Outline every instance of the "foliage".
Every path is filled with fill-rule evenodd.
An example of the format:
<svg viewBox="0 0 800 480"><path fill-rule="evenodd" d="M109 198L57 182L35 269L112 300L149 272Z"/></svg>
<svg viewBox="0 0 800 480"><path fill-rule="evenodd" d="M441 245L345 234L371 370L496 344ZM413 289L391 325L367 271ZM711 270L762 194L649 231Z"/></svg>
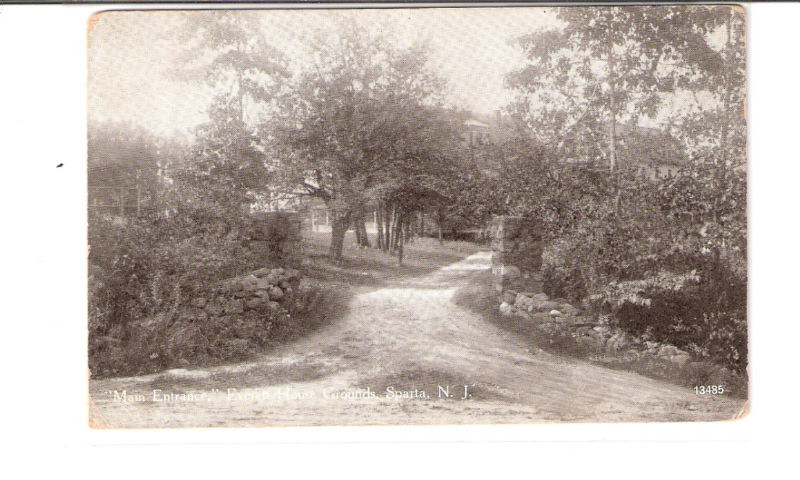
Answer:
<svg viewBox="0 0 800 480"><path fill-rule="evenodd" d="M98 156L97 165L104 159L127 159L131 152L151 152L147 159L172 174L155 176L146 187L153 192L147 207L138 212L134 209L111 210L89 207L89 325L90 359L94 371L122 372L126 363L137 366L154 363L153 359L140 357L153 348L167 348L166 334L185 340L194 327L189 326L177 333L166 329L180 317L183 306L193 296L211 287L210 279L223 279L272 264L286 265L297 261L298 250L288 245L300 243L286 226L287 219L280 214L256 219L241 208L241 197L215 197L201 194L197 185L186 181L175 168L174 150L157 150L151 137L126 132L124 127L115 127L119 134L111 137L98 133L114 129L105 126L91 135L89 150ZM123 183L131 170L123 161L119 168L89 168L89 185ZM225 349L219 349L210 356L219 356ZM154 324L163 324L165 331L160 331Z"/></svg>
<svg viewBox="0 0 800 480"><path fill-rule="evenodd" d="M270 195L270 167L264 146L254 127L250 127L237 118L229 97L221 96L209 109L210 121L198 127L195 133L196 138L191 150L185 160L175 165L171 173L175 181L180 183L177 188L186 201L205 204L215 210L241 213L249 211L250 207Z"/></svg>
<svg viewBox="0 0 800 480"><path fill-rule="evenodd" d="M183 13L184 25L178 32L176 43L186 46L178 58L178 67L171 72L172 76L180 80L194 84L205 84L224 97L232 99L237 118L243 123L252 123L268 110L290 74L286 57L266 41L258 17L247 11L230 10L226 11L196 11Z"/></svg>
<svg viewBox="0 0 800 480"><path fill-rule="evenodd" d="M277 133L278 143L282 148L280 177L285 189L299 195L314 197L324 201L334 220L330 254L332 259L340 261L343 232L362 215L365 205L377 206L389 200L397 207L409 207L402 199L412 199L409 191L436 190L434 182L453 177L447 170L459 135L446 112L435 106L441 91L441 83L426 66L427 58L425 45L415 45L405 48L393 47L384 35L368 35L354 22L345 22L338 30L320 35L311 54L312 64L301 74L284 100L284 115Z"/></svg>
<svg viewBox="0 0 800 480"><path fill-rule="evenodd" d="M620 150L617 143L625 128L638 128L640 118L652 120L667 115L685 146L710 145L722 146L727 157L739 159L743 152L740 141L743 123L743 23L738 9L729 7L671 7L639 8L617 7L587 9L563 8L556 12L561 23L548 30L522 36L518 41L529 63L508 76L508 85L519 93L511 109L540 142L553 148L565 158L605 164L615 170ZM726 30L723 46L716 45L715 40L721 30ZM705 95L713 100L705 103L699 99ZM727 147L739 141L737 149Z"/></svg>
<svg viewBox="0 0 800 480"><path fill-rule="evenodd" d="M90 208L116 214L134 214L143 210L152 210L158 201L158 186L168 163L174 160L181 147L177 142L170 142L157 137L145 130L126 123L107 122L91 124L88 129L88 202Z"/></svg>
<svg viewBox="0 0 800 480"><path fill-rule="evenodd" d="M505 212L538 219L547 242L542 270L545 290L549 295L582 302L596 313L612 313L612 321L629 332L676 345L742 372L746 366L746 181L744 173L744 25L740 9L728 7L666 7L558 9L559 26L518 39L528 63L508 76L508 83L518 94L510 110L527 129L531 140L517 141L496 186L506 194ZM641 128L641 118L660 128Z"/></svg>
<svg viewBox="0 0 800 480"><path fill-rule="evenodd" d="M746 324L743 320L746 307L746 184L743 174L734 172L725 175L723 185L713 163L697 161L667 178L657 179L632 174L598 172L592 187L568 186L573 182L584 183L577 167L556 167L554 171L540 172L532 193L515 199L517 203L512 210L536 218L543 218L544 233L550 240L544 251L542 271L545 291L550 296L567 298L574 302L589 299L589 304L596 312L611 312L619 326L633 333L693 350L700 356L710 356L740 371L746 366ZM604 189L622 191L619 202ZM559 188L559 182L567 180L566 188ZM562 177L565 168L573 173Z"/></svg>
<svg viewBox="0 0 800 480"><path fill-rule="evenodd" d="M339 300L328 290L321 285L307 281L301 283L291 302L285 302L288 308L274 309L266 307L234 317L200 315L185 307L131 322L126 329L126 335L119 335L112 331L104 335L93 331L90 337L89 367L94 376L140 374L177 366L223 361L240 360L295 338L328 322L333 311L339 304Z"/></svg>
<svg viewBox="0 0 800 480"><path fill-rule="evenodd" d="M195 139L190 155L174 166L172 176L182 182L187 194L192 194L197 198L212 199L221 210L247 210L251 205L269 203L274 197L272 173L275 167L272 157L271 133L263 128L265 118L275 115L276 101L290 77L287 59L266 41L259 20L248 12L239 11L211 12L184 12L184 25L179 34L180 43L186 46L178 60L179 68L172 71L173 76L194 86L203 85L211 88L215 95L207 110L209 121L197 127L194 133Z"/></svg>

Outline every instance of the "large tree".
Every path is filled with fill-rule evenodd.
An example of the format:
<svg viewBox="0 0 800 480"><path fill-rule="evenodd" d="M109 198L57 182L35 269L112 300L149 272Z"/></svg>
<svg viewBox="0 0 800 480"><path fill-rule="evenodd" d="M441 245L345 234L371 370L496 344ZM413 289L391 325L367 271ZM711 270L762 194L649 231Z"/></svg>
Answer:
<svg viewBox="0 0 800 480"><path fill-rule="evenodd" d="M264 130L265 120L275 114L276 99L290 77L287 59L266 41L259 17L245 11L209 12L189 12L184 14L185 21L179 35L186 47L178 59L178 66L172 74L180 80L211 89L214 97L207 110L209 121L197 127L194 133L195 139L192 153L178 175L205 203L225 209L240 207L244 208L271 195L273 163L270 132Z"/></svg>
<svg viewBox="0 0 800 480"><path fill-rule="evenodd" d="M553 145L562 156L603 160L611 172L618 168L619 142L622 124L635 128L643 116L652 121L663 120L663 107L671 100L689 98L698 92L718 90L716 82L732 58L715 47L714 41L725 18L737 11L728 7L604 7L600 8L561 8L557 15L562 24L550 30L522 36L519 42L528 60L527 65L508 76L508 84L519 93L513 107L544 144ZM736 87L727 82L722 88L729 92Z"/></svg>
<svg viewBox="0 0 800 480"><path fill-rule="evenodd" d="M307 69L300 75L285 103L280 142L285 147L280 171L285 185L294 193L319 198L326 204L332 219L330 258L335 262L341 261L344 235L351 224L363 217L366 208L402 189L408 182L422 182L446 155L439 146L454 136L442 134L446 122L434 107L441 92L441 83L426 66L425 46L396 47L385 36L367 33L354 21L344 21L336 31L317 36Z"/></svg>
<svg viewBox="0 0 800 480"><path fill-rule="evenodd" d="M183 13L184 22L177 35L179 42L186 46L177 59L177 67L171 72L173 77L179 80L197 84L205 84L219 94L229 97L229 102L242 123L255 124L266 105L271 103L290 75L286 57L266 40L260 17L248 11L200 11Z"/></svg>

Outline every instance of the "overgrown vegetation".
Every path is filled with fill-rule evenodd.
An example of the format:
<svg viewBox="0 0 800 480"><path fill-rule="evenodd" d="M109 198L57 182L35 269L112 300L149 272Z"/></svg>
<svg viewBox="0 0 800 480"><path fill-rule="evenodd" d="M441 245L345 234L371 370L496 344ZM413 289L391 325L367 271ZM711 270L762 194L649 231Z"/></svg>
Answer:
<svg viewBox="0 0 800 480"><path fill-rule="evenodd" d="M100 212L90 212L89 243L89 354L91 371L97 375L138 373L189 362L193 363L240 358L289 335L285 330L301 330L318 319L333 300L316 284L307 284L285 311L264 310L245 317L245 324L227 324L219 318L197 317L187 307L192 298L209 295L219 281L267 266L291 266L300 263L295 250L285 246L299 243L299 238L287 238L286 218L277 216L266 219L250 218L246 216L214 218L207 211L173 204L169 215L123 216Z"/></svg>
<svg viewBox="0 0 800 480"><path fill-rule="evenodd" d="M210 279L224 279L262 267L299 265L303 257L321 261L320 238L304 256L281 216L254 219L252 211L302 209L319 201L331 218L332 232L324 238L331 263L315 271L323 277L381 263L376 257L413 251L412 237L435 225L437 237L469 230L480 232L492 215L521 215L538 224L546 246L542 271L546 294L576 303L597 315L609 315L614 325L640 337L672 344L742 374L747 366L746 288L747 274L743 19L739 10L727 7L557 9L559 25L518 39L526 62L506 78L516 97L496 122L503 131L494 142L467 146L462 136L467 113L445 105L445 85L428 64L425 45L398 43L389 35L369 33L350 18L341 17L332 31L319 32L302 47L309 61L299 68L265 42L259 22L248 12L186 13L186 51L173 74L191 86L200 83L217 94L207 107L208 121L194 129L191 145L168 142L128 125L91 125L89 143L90 345L94 371L117 373L126 361L147 370L159 363L243 355L277 338L274 325L290 324L269 312L236 327L183 320L180 306L210 287ZM360 247L377 247L346 258L343 251L350 226ZM324 292L312 293L292 315L301 316L327 297ZM378 231L370 242L364 223L374 213ZM418 260L396 271L421 272L428 267ZM432 260L447 258L447 252L426 252Z"/></svg>
<svg viewBox="0 0 800 480"><path fill-rule="evenodd" d="M724 384L727 392L742 397L747 397L747 379L739 374L712 359L695 361L680 365L654 357L645 355L625 356L618 352L601 349L596 346L577 341L568 329L551 329L536 321L521 321L516 317L503 315L498 311L492 276L489 272L477 272L471 275L471 281L457 291L453 299L456 304L477 313L499 327L512 332L528 345L533 353L540 349L561 356L569 356L601 364L611 368L635 372L656 378L664 379L688 386L715 384ZM720 345L725 342L713 341Z"/></svg>
<svg viewBox="0 0 800 480"><path fill-rule="evenodd" d="M491 190L505 192L505 202L496 207L503 213L527 216L538 222L546 239L543 270L545 294L578 302L597 314L610 314L614 325L645 339L674 344L701 359L710 359L742 374L747 365L746 288L746 180L744 170L744 77L743 20L736 9L705 8L696 10L607 8L559 10L563 28L524 37L520 41L529 63L508 78L519 95L512 108L523 128L536 132L539 140L518 143ZM640 128L640 148L630 133L641 118L658 118L670 114L673 124L659 136ZM675 94L691 98L685 110L664 107L662 98ZM698 102L699 95L711 100Z"/></svg>

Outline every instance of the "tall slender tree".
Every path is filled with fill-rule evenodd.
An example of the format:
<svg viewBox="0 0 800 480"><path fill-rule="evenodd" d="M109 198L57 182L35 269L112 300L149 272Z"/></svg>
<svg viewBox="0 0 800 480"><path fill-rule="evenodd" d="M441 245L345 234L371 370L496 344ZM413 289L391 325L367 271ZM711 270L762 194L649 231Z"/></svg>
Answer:
<svg viewBox="0 0 800 480"><path fill-rule="evenodd" d="M557 15L562 24L555 29L522 36L519 42L528 60L527 66L509 75L507 83L519 93L512 108L540 138L541 142L555 147L566 157L585 157L604 160L611 173L618 168L618 142L621 122L635 128L640 118L657 119L667 98L710 88L710 77L704 73L721 71L727 58L713 45L713 37L719 29L719 15L732 11L730 7L630 7L560 8Z"/></svg>
<svg viewBox="0 0 800 480"><path fill-rule="evenodd" d="M227 11L200 11L183 13L185 23L177 33L180 43L187 46L177 58L177 67L171 72L173 77L186 82L203 83L212 88L220 95L230 97L229 103L242 123L256 124L261 110L274 99L290 74L286 57L266 40L259 17L251 12L231 10Z"/></svg>
<svg viewBox="0 0 800 480"><path fill-rule="evenodd" d="M196 195L204 197L223 209L245 207L272 194L271 173L274 167L271 154L271 134L263 128L267 123L263 119L274 115L279 93L288 82L290 75L287 59L266 41L259 17L245 11L184 12L184 24L177 34L186 48L178 58L178 67L171 72L174 77L185 82L203 84L214 92L214 98L207 111L210 120L195 130L195 142L190 162L184 165L178 177L195 186Z"/></svg>

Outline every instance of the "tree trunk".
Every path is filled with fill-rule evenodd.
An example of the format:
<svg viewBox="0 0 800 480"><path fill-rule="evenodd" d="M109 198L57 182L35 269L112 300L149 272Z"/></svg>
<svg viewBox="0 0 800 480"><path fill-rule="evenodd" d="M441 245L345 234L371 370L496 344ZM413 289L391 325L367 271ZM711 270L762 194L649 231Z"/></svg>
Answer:
<svg viewBox="0 0 800 480"><path fill-rule="evenodd" d="M609 172L613 174L616 169L617 164L616 147L616 113L612 110L611 113L611 117L609 133ZM613 95L613 88L612 90L612 108L615 108L614 104Z"/></svg>
<svg viewBox="0 0 800 480"><path fill-rule="evenodd" d="M405 235L404 230L405 218L401 215L397 225L398 232L396 233L397 251L398 261L399 265L403 265L403 255L404 237Z"/></svg>
<svg viewBox="0 0 800 480"><path fill-rule="evenodd" d="M390 251L394 251L397 246L397 235L398 225L397 210L395 205L392 208L391 216L390 239Z"/></svg>
<svg viewBox="0 0 800 480"><path fill-rule="evenodd" d="M239 98L238 101L240 109L240 120L244 126L245 122L245 95L243 89L243 74L241 70L237 72L238 78L238 94Z"/></svg>
<svg viewBox="0 0 800 480"><path fill-rule="evenodd" d="M383 231L383 207L379 204L376 210L375 220L376 228L376 248L384 250Z"/></svg>
<svg viewBox="0 0 800 480"><path fill-rule="evenodd" d="M356 245L359 247L363 246L362 245L361 230L359 227L359 222L357 219L355 222L355 226L354 231L356 239Z"/></svg>
<svg viewBox="0 0 800 480"><path fill-rule="evenodd" d="M440 245L443 244L443 231L442 227L443 215L441 211L441 210L437 212L437 225L438 237Z"/></svg>
<svg viewBox="0 0 800 480"><path fill-rule="evenodd" d="M609 71L610 105L609 150L609 171L612 175L617 168L617 157L616 132L617 122L616 87L614 48L614 44L612 42L609 47L608 57ZM614 210L617 216L620 214L621 206L621 187L616 181L616 189L614 203Z"/></svg>
<svg viewBox="0 0 800 480"><path fill-rule="evenodd" d="M616 145L616 117L614 95L614 88L612 87L611 115L610 136L609 149L610 147L610 157L609 172L613 174L617 166ZM618 216L621 209L621 187L616 181L616 191L614 203L614 210Z"/></svg>
<svg viewBox="0 0 800 480"><path fill-rule="evenodd" d="M386 252L390 251L391 247L391 213L388 206L385 205L383 210L384 234L383 248Z"/></svg>
<svg viewBox="0 0 800 480"><path fill-rule="evenodd" d="M610 119L609 132L609 172L612 173L615 171L617 162L616 153L616 97L615 72L614 43L610 41L608 48L608 66L609 70L608 74L609 92L610 97L609 102Z"/></svg>
<svg viewBox="0 0 800 480"><path fill-rule="evenodd" d="M332 262L338 265L341 264L342 258L343 246L345 235L350 223L350 214L348 213L343 215L339 214L334 214L331 229L331 241L329 251L329 257Z"/></svg>
<svg viewBox="0 0 800 480"><path fill-rule="evenodd" d="M364 215L360 215L358 219L355 226L358 233L358 242L359 246L367 248L371 246L368 238L365 223Z"/></svg>

